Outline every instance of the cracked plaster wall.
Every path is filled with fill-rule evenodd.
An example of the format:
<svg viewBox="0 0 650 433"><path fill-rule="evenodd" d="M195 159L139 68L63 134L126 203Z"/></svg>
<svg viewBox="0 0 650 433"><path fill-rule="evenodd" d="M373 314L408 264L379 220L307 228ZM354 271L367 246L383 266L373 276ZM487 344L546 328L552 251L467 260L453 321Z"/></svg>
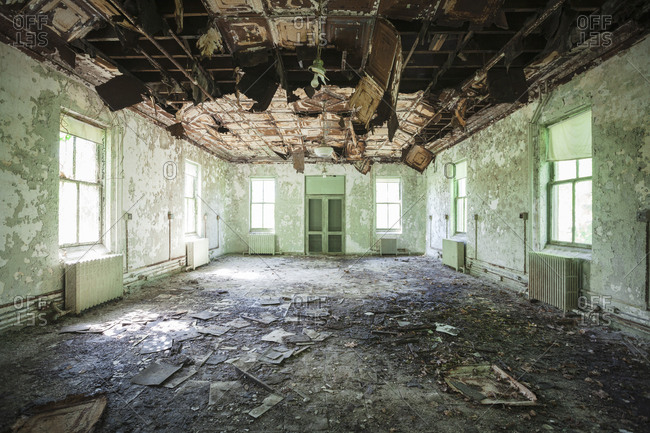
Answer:
<svg viewBox="0 0 650 433"><path fill-rule="evenodd" d="M291 164L235 164L231 166L228 188L230 192L227 205L230 220L226 221L231 227L225 236L229 252L247 252L248 248L240 238L247 239L249 231L249 178L254 177L276 177L276 249L283 253L305 254L305 176L314 175L345 175L345 253L350 254L363 254L368 252L374 242L378 239L374 231L374 181L376 176L390 176L401 177L403 197L402 202L403 226L402 234L398 236L398 248L403 248L415 253L423 253L425 249L423 234L424 230L425 181L424 176L403 165L397 164L375 164L367 175L361 175L351 164L341 165L319 163L305 165L304 174L297 173Z"/></svg>
<svg viewBox="0 0 650 433"><path fill-rule="evenodd" d="M523 277L523 224L519 217L519 212L530 211L528 237L532 249L591 258L583 283L583 294L601 296L633 320L648 322L650 318L645 305L645 224L636 220L637 211L650 208L650 128L648 121L650 110L650 37L553 90L538 123L547 125L579 107L590 106L592 111L593 165L593 240L591 253L581 254L576 251L547 247L544 187L547 164L544 160L544 150L537 139L528 140L528 125L539 101L533 102L439 155L436 164L427 169L428 199L427 215L431 216L427 229L427 254L438 255L445 232L444 214L450 214L451 200L451 183L443 175L444 163L464 159L468 160L468 234L459 238L467 240L467 256L471 258L476 254L495 269L506 268ZM474 236L474 214L478 214L478 248Z"/></svg>
<svg viewBox="0 0 650 433"><path fill-rule="evenodd" d="M0 44L0 184L2 191L0 198L0 305L12 304L16 296L36 296L62 289L63 266L58 245L58 162L59 120L62 107L109 126L107 144L111 156L106 174L105 191L111 210L105 219L104 230L108 230L105 241L109 250L119 253L125 252L125 220L120 218L124 212L132 212L133 218L129 223L129 267L131 271L165 260L169 258L167 213L170 209L175 216L172 222L172 257L184 256L183 206L184 159L190 159L202 166L202 196L215 212L222 213L225 193L224 175L228 164L184 141L171 137L166 131L129 110L112 113L105 107L94 91L32 59L10 46ZM222 229L217 230L217 220L204 205L200 214L208 213L207 228L213 256L223 253ZM178 167L176 178L168 180L163 175L163 165L170 160Z"/></svg>

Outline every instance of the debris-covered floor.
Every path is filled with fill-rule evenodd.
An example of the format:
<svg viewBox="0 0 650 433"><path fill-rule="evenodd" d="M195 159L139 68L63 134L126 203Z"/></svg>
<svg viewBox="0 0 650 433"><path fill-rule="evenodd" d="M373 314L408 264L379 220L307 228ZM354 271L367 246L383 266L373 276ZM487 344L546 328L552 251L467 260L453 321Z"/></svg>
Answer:
<svg viewBox="0 0 650 433"><path fill-rule="evenodd" d="M650 369L645 341L583 321L580 316L569 316L494 285L443 267L437 259L424 257L368 258L252 257L226 256L199 270L152 282L121 300L45 327L34 326L0 336L0 431L8 429L22 416L32 415L40 405L76 394L105 395L105 407L96 431L111 432L163 431L342 432L579 431L647 432L650 396ZM477 385L481 377L489 379L482 389ZM508 376L495 379L496 370ZM498 400L507 404L481 404Z"/></svg>

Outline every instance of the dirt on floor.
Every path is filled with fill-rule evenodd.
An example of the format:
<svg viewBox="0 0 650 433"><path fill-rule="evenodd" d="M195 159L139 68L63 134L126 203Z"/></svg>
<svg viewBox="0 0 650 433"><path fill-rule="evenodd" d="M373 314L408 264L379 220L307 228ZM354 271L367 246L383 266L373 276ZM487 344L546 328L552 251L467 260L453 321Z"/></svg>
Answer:
<svg viewBox="0 0 650 433"><path fill-rule="evenodd" d="M343 257L271 257L227 256L197 270L148 283L119 300L93 309L78 317L67 316L52 324L25 328L0 335L0 431L8 430L22 416L28 416L37 405L78 394L107 396L107 405L96 432L243 432L489 432L493 431L636 432L650 431L650 367L647 341L604 327L603 322L577 314L567 314L509 290L444 267L439 260L428 257L365 258ZM500 397L471 386L462 393L448 383L456 368L469 365L497 367L534 394L535 402L502 378L492 382L515 404L481 404L482 396L491 401ZM140 384L155 363L176 372L158 386Z"/></svg>

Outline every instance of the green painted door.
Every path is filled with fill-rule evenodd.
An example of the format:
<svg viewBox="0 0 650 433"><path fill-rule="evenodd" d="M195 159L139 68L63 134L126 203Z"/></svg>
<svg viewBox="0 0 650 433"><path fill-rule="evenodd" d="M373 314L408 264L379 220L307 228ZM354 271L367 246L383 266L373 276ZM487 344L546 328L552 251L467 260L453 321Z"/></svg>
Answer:
<svg viewBox="0 0 650 433"><path fill-rule="evenodd" d="M344 200L343 196L317 196L309 195L307 198L307 226L306 240L308 254L342 254L344 251Z"/></svg>

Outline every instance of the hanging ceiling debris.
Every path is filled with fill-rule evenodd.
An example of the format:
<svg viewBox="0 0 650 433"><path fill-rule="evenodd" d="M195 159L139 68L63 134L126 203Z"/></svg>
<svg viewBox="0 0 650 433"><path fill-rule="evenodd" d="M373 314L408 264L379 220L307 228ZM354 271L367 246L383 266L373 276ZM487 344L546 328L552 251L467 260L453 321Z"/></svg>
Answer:
<svg viewBox="0 0 650 433"><path fill-rule="evenodd" d="M541 91L556 85L635 42L648 32L648 3L642 0L283 0L17 0L0 4L0 38L38 59L46 61L92 85L111 110L131 109L151 118L178 137L186 138L205 150L233 162L277 162L291 160L299 172L306 162L322 161L327 146L333 150L326 157L333 162L352 162L360 172L368 172L373 162L402 162L422 172L438 153L521 106Z"/></svg>

